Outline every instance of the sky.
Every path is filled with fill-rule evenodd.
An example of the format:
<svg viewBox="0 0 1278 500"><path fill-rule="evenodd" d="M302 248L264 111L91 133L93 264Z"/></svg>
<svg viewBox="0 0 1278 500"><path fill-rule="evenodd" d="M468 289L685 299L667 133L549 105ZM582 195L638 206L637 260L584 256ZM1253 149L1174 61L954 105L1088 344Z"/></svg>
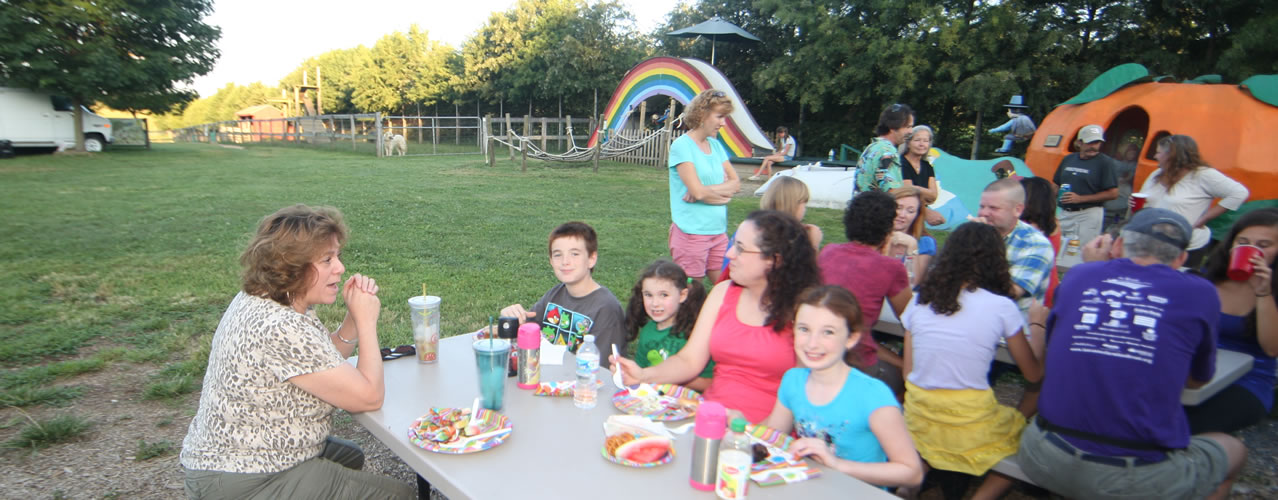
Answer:
<svg viewBox="0 0 1278 500"><path fill-rule="evenodd" d="M259 81L271 87L308 58L331 50L362 45L370 47L384 35L397 31L406 32L414 22L432 38L458 48L485 23L490 13L508 10L515 4L513 0L215 0L213 13L205 19L206 23L220 27L222 31L218 46L222 54L210 74L194 79L193 87L203 97L209 97L229 82L244 85ZM640 33L647 33L663 21L680 0L621 0L636 19Z"/></svg>

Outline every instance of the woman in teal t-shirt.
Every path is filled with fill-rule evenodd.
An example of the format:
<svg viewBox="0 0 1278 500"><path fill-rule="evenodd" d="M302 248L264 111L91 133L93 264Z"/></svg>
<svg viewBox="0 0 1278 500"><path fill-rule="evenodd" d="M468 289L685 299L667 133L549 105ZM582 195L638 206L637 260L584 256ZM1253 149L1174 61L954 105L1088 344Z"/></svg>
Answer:
<svg viewBox="0 0 1278 500"><path fill-rule="evenodd" d="M658 364L679 351L686 344L707 293L699 280L690 279L681 267L673 262L662 259L654 262L645 269L633 288L627 310L628 341L637 341L634 350L636 363L644 368ZM714 364L711 360L699 376L682 384L700 392L707 388L713 373Z"/></svg>

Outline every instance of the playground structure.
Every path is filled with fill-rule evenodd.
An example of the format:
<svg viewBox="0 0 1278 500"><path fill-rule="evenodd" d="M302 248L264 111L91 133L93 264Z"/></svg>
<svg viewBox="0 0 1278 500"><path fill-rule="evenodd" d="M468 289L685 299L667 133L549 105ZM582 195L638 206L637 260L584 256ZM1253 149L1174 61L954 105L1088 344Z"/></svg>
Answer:
<svg viewBox="0 0 1278 500"><path fill-rule="evenodd" d="M597 120L592 117L589 127L591 133L585 145L578 146L570 126L566 136L571 146L563 153L551 153L531 137L514 133L507 114L505 134L497 135L491 133L494 118L487 118L482 128L486 133L481 140L490 163L494 162L496 145L508 147L512 160L517 150L526 163L526 158L565 162L594 161L596 170L599 158L621 158L640 150L651 149L658 143L658 154L668 151L669 143L683 132L675 126L681 123L681 115L676 114L676 102L685 106L702 91L709 89L721 90L734 102L734 109L716 138L733 157L751 157L755 148L771 151L775 147L755 121L735 88L722 73L703 61L690 58L654 57L641 62L626 73L613 93L604 113ZM645 100L657 96L671 97L672 102L662 126L649 133L642 124L646 111ZM631 119L640 133L630 133Z"/></svg>
<svg viewBox="0 0 1278 500"><path fill-rule="evenodd" d="M1220 84L1218 77L1209 76L1183 82L1172 82L1166 77L1152 78L1144 67L1138 64L1126 64L1111 69L1098 77L1076 96L1057 107L1043 119L1028 148L1026 163L1034 174L1050 178L1063 158L1077 150L1074 143L1080 128L1090 124L1100 124L1105 130L1104 153L1119 159L1119 153L1131 145L1139 147L1134 185L1135 191L1158 166L1154 157L1158 140L1173 133L1194 137L1205 163L1249 187L1250 199L1239 211L1228 212L1208 223L1216 236L1222 235L1239 214L1254 208L1278 206L1278 188L1272 159L1278 156L1278 143L1272 140L1278 132L1278 75L1257 75L1238 84Z"/></svg>

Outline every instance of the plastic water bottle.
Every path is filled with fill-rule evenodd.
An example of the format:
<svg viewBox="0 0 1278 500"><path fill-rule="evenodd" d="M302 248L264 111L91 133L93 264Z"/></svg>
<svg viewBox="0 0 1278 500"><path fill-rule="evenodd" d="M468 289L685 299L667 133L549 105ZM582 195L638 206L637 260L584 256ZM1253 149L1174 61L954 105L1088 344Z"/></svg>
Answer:
<svg viewBox="0 0 1278 500"><path fill-rule="evenodd" d="M721 441L718 462L718 478L715 490L717 497L726 500L742 500L746 498L752 462L751 442L745 433L746 419L736 418L730 423L730 430Z"/></svg>
<svg viewBox="0 0 1278 500"><path fill-rule="evenodd" d="M587 409L596 407L597 398L596 375L600 366L600 352L594 343L595 339L594 335L586 335L576 354L576 383L574 389L574 404L579 408Z"/></svg>
<svg viewBox="0 0 1278 500"><path fill-rule="evenodd" d="M828 161L832 161L831 162L835 160L835 153L834 149L830 149L828 155Z"/></svg>
<svg viewBox="0 0 1278 500"><path fill-rule="evenodd" d="M1062 238L1065 243L1065 247L1067 255L1076 255L1079 253L1081 246L1076 224L1062 224Z"/></svg>

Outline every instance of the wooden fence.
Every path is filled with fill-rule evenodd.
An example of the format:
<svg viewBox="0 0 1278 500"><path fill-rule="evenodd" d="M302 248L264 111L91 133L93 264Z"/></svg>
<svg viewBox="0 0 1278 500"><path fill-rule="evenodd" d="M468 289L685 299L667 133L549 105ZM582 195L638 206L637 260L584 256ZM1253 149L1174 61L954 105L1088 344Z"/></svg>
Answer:
<svg viewBox="0 0 1278 500"><path fill-rule="evenodd" d="M379 157L384 156L384 140L387 133L403 135L407 141L407 155L412 156L480 153L480 118L461 116L391 116L376 114L339 114L269 119L234 120L204 124L172 130L172 137L175 142L197 142L231 144L270 143L349 150L372 153Z"/></svg>

